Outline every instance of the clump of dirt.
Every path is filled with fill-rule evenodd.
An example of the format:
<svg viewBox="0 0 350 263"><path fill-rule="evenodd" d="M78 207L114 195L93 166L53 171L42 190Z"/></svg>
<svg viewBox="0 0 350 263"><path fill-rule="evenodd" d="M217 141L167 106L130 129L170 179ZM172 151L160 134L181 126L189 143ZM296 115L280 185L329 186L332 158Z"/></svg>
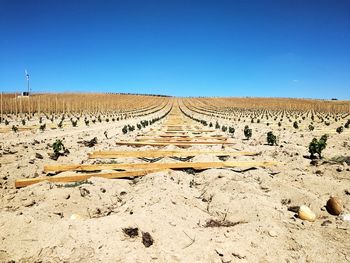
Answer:
<svg viewBox="0 0 350 263"><path fill-rule="evenodd" d="M139 230L136 226L136 228L130 227L126 228L123 228L123 230L124 234L125 234L131 238L137 237L139 234Z"/></svg>
<svg viewBox="0 0 350 263"><path fill-rule="evenodd" d="M151 235L147 232L142 232L142 243L143 243L145 247L151 247L149 246L153 245L154 241Z"/></svg>
<svg viewBox="0 0 350 263"><path fill-rule="evenodd" d="M92 147L96 145L97 143L97 137L94 137L94 138L90 140L78 141L78 143L82 144L87 147Z"/></svg>

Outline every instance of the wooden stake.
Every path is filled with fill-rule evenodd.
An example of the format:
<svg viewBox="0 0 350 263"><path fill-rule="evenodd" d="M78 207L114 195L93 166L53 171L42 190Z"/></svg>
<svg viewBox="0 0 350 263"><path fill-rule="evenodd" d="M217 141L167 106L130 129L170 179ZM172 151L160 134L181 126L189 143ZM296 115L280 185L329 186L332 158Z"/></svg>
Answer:
<svg viewBox="0 0 350 263"><path fill-rule="evenodd" d="M15 104L15 108L16 118L18 118L17 102L17 93L15 93L14 102Z"/></svg>
<svg viewBox="0 0 350 263"><path fill-rule="evenodd" d="M31 112L30 99L30 93L28 93L28 109L29 117L31 117L30 114L31 116Z"/></svg>
<svg viewBox="0 0 350 263"><path fill-rule="evenodd" d="M20 98L20 111L19 114L21 118L22 115L22 95Z"/></svg>
<svg viewBox="0 0 350 263"><path fill-rule="evenodd" d="M41 97L39 94L38 99L38 115L40 119L40 102L41 98L39 97Z"/></svg>

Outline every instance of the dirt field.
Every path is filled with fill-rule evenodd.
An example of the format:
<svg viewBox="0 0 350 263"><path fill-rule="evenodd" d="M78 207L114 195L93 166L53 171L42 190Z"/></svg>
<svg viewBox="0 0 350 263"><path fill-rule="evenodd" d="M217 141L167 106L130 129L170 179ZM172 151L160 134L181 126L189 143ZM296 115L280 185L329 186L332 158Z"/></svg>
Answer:
<svg viewBox="0 0 350 263"><path fill-rule="evenodd" d="M350 157L350 147L349 128L339 134L334 131L341 123L333 123L329 126L315 125L315 130L309 131L304 123L296 131L288 120L284 119L280 128L274 121L268 127L264 121L251 123L195 114L208 122L219 120L221 125L234 125L235 131L233 136L218 129L214 135L228 136L229 145L194 145L186 150L245 151L258 153L253 156L228 156L224 161L277 161L277 165L268 167L209 169L201 171L189 170L166 170L140 177L120 179L108 179L95 177L81 183L57 183L43 182L18 189L14 188L15 180L45 176L44 165L66 164L121 163L146 163L143 159L131 157L108 160L88 159L88 153L100 150L112 150L133 151L159 149L151 146L136 147L115 145L116 141L133 141L143 135L159 136L169 124L171 118L180 124L185 121L188 127L205 130L204 126L186 117L176 108L183 105L181 101L173 105L173 111L163 119L141 130L123 134L122 129L126 124L136 125L143 117L100 124L41 131L28 131L0 133L0 262L350 262L350 222L343 216L350 214L350 164L344 162L329 162L337 156ZM322 153L324 157L314 165L310 164L308 146L313 137L319 138L324 132L329 134L327 149ZM49 145L57 139L61 139L70 152L67 156L60 156L56 162L48 157L52 150ZM330 215L325 206L331 195L342 199L344 212L340 216ZM318 216L314 222L300 220L292 208L307 205ZM189 162L218 162L223 160L215 155L199 154L192 158ZM266 133L272 130L278 139L278 146L266 145ZM91 148L77 142L94 138L99 142ZM252 130L252 138L246 141L243 131L247 123ZM159 117L169 109L165 108L152 114L148 118ZM159 163L182 162L166 157L156 161ZM162 150L180 150L176 145L168 145ZM212 136L213 132L202 131L201 137Z"/></svg>

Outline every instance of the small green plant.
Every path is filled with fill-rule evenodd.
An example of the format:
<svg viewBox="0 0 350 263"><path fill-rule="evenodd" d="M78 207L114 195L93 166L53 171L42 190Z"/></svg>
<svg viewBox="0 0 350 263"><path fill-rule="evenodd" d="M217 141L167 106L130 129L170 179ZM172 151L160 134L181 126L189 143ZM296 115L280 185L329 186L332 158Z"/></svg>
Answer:
<svg viewBox="0 0 350 263"><path fill-rule="evenodd" d="M50 154L50 158L54 160L56 160L60 157L58 156L67 156L65 155L69 154L69 150L65 148L65 147L61 140L58 139L52 144L53 154Z"/></svg>
<svg viewBox="0 0 350 263"><path fill-rule="evenodd" d="M84 120L86 126L89 126L89 120L87 119Z"/></svg>
<svg viewBox="0 0 350 263"><path fill-rule="evenodd" d="M310 124L308 127L309 129L309 131L313 131L314 130L314 126Z"/></svg>
<svg viewBox="0 0 350 263"><path fill-rule="evenodd" d="M141 124L144 128L149 125L149 121L147 120L142 121L140 122Z"/></svg>
<svg viewBox="0 0 350 263"><path fill-rule="evenodd" d="M293 124L293 126L296 130L297 129L299 128L298 123L296 120Z"/></svg>
<svg viewBox="0 0 350 263"><path fill-rule="evenodd" d="M137 126L137 127L140 131L142 127L142 125L138 123Z"/></svg>
<svg viewBox="0 0 350 263"><path fill-rule="evenodd" d="M18 127L14 125L12 127L12 131L15 133L17 133L18 129Z"/></svg>
<svg viewBox="0 0 350 263"><path fill-rule="evenodd" d="M309 145L309 148L310 158L315 158L315 154L319 154L318 155L320 159L322 158L321 154L324 149L326 148L327 144L328 135L324 135L318 140L315 138L314 137Z"/></svg>
<svg viewBox="0 0 350 263"><path fill-rule="evenodd" d="M77 124L78 120L71 120L72 125L73 127L77 127Z"/></svg>
<svg viewBox="0 0 350 263"><path fill-rule="evenodd" d="M58 124L57 126L60 128L62 128L63 124L63 120L61 120Z"/></svg>
<svg viewBox="0 0 350 263"><path fill-rule="evenodd" d="M244 134L247 140L249 140L251 138L252 134L252 128L251 130L247 124L244 129Z"/></svg>
<svg viewBox="0 0 350 263"><path fill-rule="evenodd" d="M269 131L267 134L267 141L268 145L274 146L272 145L277 145L277 143L276 139L277 139L275 135L274 135L272 131Z"/></svg>
<svg viewBox="0 0 350 263"><path fill-rule="evenodd" d="M209 127L213 127L213 125L211 121L209 124Z"/></svg>
<svg viewBox="0 0 350 263"><path fill-rule="evenodd" d="M4 122L6 126L9 125L9 121L6 119L5 118L5 122Z"/></svg>
<svg viewBox="0 0 350 263"><path fill-rule="evenodd" d="M215 129L220 129L220 126L218 122L216 120Z"/></svg>
<svg viewBox="0 0 350 263"><path fill-rule="evenodd" d="M282 123L280 122L278 122L278 126L281 127L282 125Z"/></svg>
<svg viewBox="0 0 350 263"><path fill-rule="evenodd" d="M345 128L349 128L350 124L350 119L348 120L347 121L344 126ZM5 123L6 125L6 120Z"/></svg>
<svg viewBox="0 0 350 263"><path fill-rule="evenodd" d="M222 131L225 132L227 131L227 126L222 126Z"/></svg>
<svg viewBox="0 0 350 263"><path fill-rule="evenodd" d="M123 134L126 134L128 131L128 127L125 125L122 129Z"/></svg>
<svg viewBox="0 0 350 263"><path fill-rule="evenodd" d="M344 129L343 126L339 126L341 127L336 128L336 132L339 134L343 132Z"/></svg>
<svg viewBox="0 0 350 263"><path fill-rule="evenodd" d="M65 149L64 145L61 140L57 139L53 144L52 147L55 154L57 154L61 151Z"/></svg>
<svg viewBox="0 0 350 263"><path fill-rule="evenodd" d="M26 124L26 123L25 119L22 119L21 122L24 127Z"/></svg>
<svg viewBox="0 0 350 263"><path fill-rule="evenodd" d="M229 127L229 133L233 135L235 132L235 131L234 127Z"/></svg>
<svg viewBox="0 0 350 263"><path fill-rule="evenodd" d="M39 129L43 132L46 128L46 124L42 124L44 125L40 125Z"/></svg>

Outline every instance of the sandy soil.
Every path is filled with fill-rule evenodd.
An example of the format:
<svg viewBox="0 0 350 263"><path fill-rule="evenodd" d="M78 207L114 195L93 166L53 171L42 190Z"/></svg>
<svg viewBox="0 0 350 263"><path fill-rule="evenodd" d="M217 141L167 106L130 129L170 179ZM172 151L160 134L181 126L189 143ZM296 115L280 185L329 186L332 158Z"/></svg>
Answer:
<svg viewBox="0 0 350 263"><path fill-rule="evenodd" d="M244 140L243 128L246 123L235 123L236 132L232 140L236 145L224 147L228 150L239 150L259 152L259 156L251 157L247 156L231 157L227 160L281 161L282 165L267 169L260 168L246 171L239 169L211 169L193 174L182 171L169 171L150 174L141 178L113 180L94 178L81 185L42 183L19 189L14 188L14 179L42 176L43 165L58 163L92 163L86 153L96 150L116 149L121 150L151 149L152 147L133 148L125 146L116 147L114 141L131 139L148 129L122 136L121 127L131 121L121 121L117 123L97 124L88 127L68 128L38 132L28 132L0 134L1 151L0 160L0 262L346 262L350 261L350 222L329 214L324 207L330 196L334 195L342 199L345 213L350 213L350 168L346 163L334 164L320 162L317 166L310 165L310 160L302 156L308 154L307 145L315 135L319 136L323 131L321 126L312 133L303 128L297 131L284 125L287 129L261 124L248 124L254 129L251 141ZM326 160L336 156L349 156L350 137L347 131L341 134L331 134L324 155ZM62 139L70 154L55 161L49 159L48 153L52 151L46 144L54 142L57 137ZM296 217L294 212L288 211L289 206L307 205L318 215L315 222L304 221ZM279 139L279 146L266 146L266 133L272 129ZM91 149L76 142L91 139L96 136L99 143ZM220 161L217 157L202 155L194 157L193 161ZM138 235L130 238L122 229L131 227L138 229ZM119 158L116 162L143 162L134 158ZM149 233L154 243L146 248L145 233ZM189 149L221 149L217 146L196 146ZM232 223L231 226L211 226L214 221ZM109 140L102 134L108 130ZM36 153L42 154L43 159L36 158ZM160 162L175 160L164 158ZM161 121L151 128L161 126Z"/></svg>

